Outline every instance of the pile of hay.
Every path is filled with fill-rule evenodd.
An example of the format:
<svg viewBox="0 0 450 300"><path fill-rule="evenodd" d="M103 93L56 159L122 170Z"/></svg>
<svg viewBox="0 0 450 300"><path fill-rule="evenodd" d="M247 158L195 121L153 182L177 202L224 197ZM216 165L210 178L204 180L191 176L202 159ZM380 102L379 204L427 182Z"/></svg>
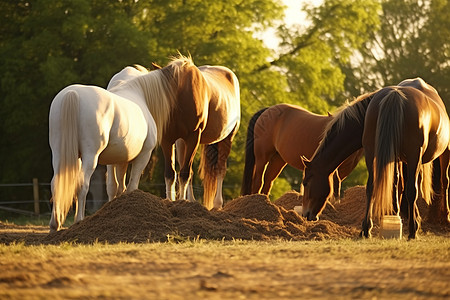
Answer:
<svg viewBox="0 0 450 300"><path fill-rule="evenodd" d="M302 197L299 193L292 191L285 194L272 204L266 195L252 195L240 197L229 201L222 210L208 210L197 202L190 202L185 200L171 201L138 190L124 195L104 205L99 211L67 229L49 234L43 242L50 243L58 243L67 241L83 243L104 242L110 243L129 242L164 242L170 240L202 239L217 240L230 240L234 239L251 240L274 240L278 239L293 240L315 240L349 238L356 238L359 234L366 207L365 186L356 186L346 190L341 201L327 206L324 210L318 222L308 222L293 210L295 206L302 205ZM374 236L379 232L375 221ZM408 226L403 226L406 231Z"/></svg>
<svg viewBox="0 0 450 300"><path fill-rule="evenodd" d="M234 239L253 240L261 240L282 239L291 240L332 239L357 236L358 229L348 226L339 225L328 220L322 220L318 222L309 222L292 210L288 210L281 206L271 203L266 195L253 195L245 196L229 201L222 210L208 210L198 203L179 200L174 202L140 191L134 191L105 204L99 211L65 230L49 234L45 241L49 243L58 243L66 241L73 241L81 243L106 242L110 243L127 242L145 242L166 241L172 239L193 239L230 240Z"/></svg>

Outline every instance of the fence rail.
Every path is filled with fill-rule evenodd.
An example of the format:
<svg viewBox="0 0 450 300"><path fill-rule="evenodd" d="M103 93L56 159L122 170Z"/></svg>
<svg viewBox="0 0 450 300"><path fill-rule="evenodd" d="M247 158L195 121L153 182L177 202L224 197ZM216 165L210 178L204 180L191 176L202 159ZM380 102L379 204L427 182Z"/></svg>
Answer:
<svg viewBox="0 0 450 300"><path fill-rule="evenodd" d="M33 200L24 200L8 201L4 201L0 202L0 210L1 210L32 216L37 216L41 215L40 207L40 203L47 203L49 206L49 200L40 200L39 187L50 187L50 183L43 183L39 182L37 178L33 178L32 182L26 183L0 183L0 188L17 187L32 187L33 191ZM26 210L6 206L4 205L25 204L31 204L32 202L34 205L34 211ZM200 196L203 191L203 187L200 185L194 185L193 188L197 198ZM166 185L163 183L154 183L150 184L147 184L147 186L160 187ZM96 182L91 182L91 186L101 184ZM234 186L223 185L223 188L231 188ZM89 200L86 201L89 202Z"/></svg>
<svg viewBox="0 0 450 300"><path fill-rule="evenodd" d="M0 184L0 187L32 187L33 189L33 195L34 211L32 212L25 210L15 208L7 207L2 205L1 204L0 209L3 210L19 213L27 215L32 215L36 216L40 215L40 208L39 201L40 203L39 194L39 185L45 186L49 186L51 184L49 183L42 183L40 184L37 178L33 178L32 182L28 183L16 183L4 184ZM30 203L30 201L20 201L20 203ZM2 202L2 204L11 204L11 202ZM13 203L19 203L17 201Z"/></svg>

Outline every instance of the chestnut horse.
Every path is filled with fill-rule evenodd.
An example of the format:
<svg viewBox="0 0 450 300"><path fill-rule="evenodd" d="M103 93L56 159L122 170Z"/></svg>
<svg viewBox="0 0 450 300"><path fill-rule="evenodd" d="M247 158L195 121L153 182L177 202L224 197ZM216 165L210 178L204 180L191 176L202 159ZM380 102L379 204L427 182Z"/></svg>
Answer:
<svg viewBox="0 0 450 300"><path fill-rule="evenodd" d="M419 78L403 81L397 86L384 88L375 92L362 95L336 115L318 149L310 162L305 162L306 167L304 183L305 190L303 214L310 220L315 220L324 208L326 200L330 195L330 174L347 156L364 146L369 175L366 189L367 197L366 215L363 222L361 235L369 238L372 225L372 213L377 217L393 211L398 214L398 203L392 198L398 196L397 184L401 183L399 163L407 163L405 198L408 203L409 219L409 238L415 238L420 219L415 202L418 196L417 186L421 186L422 195L426 200L430 200L431 186L431 162L439 156L441 171L441 183L445 210L447 217L449 212L448 203L449 135L449 120L443 103L435 89ZM392 138L396 133L398 140Z"/></svg>
<svg viewBox="0 0 450 300"><path fill-rule="evenodd" d="M258 111L250 120L247 133L245 164L241 194L245 195L258 193L269 194L274 180L278 177L284 167L288 164L299 170L304 170L304 165L300 156L311 157L319 144L327 124L334 118L330 115L326 116L312 113L296 105L284 104L279 104ZM334 174L334 195L338 199L341 183L355 167L362 155L362 148L346 159Z"/></svg>
<svg viewBox="0 0 450 300"><path fill-rule="evenodd" d="M177 197L186 200L188 187L192 180L192 163L199 145L204 144L200 161L200 176L204 184L203 204L209 209L213 207L219 208L223 205L222 184L226 170L226 161L231 150L232 141L239 127L240 119L240 96L238 79L232 71L222 66L202 66L197 68L191 58L180 56L172 60L166 67L153 71L146 75L138 77L138 84L147 88L152 96L152 102L157 103L161 107L165 107L161 113L153 112L161 139L161 144L165 160L166 197L174 201ZM180 148L177 151L179 155L180 168L178 178L178 194L175 193L175 181L174 148L176 141ZM167 116L169 121L165 123L157 122L161 114Z"/></svg>

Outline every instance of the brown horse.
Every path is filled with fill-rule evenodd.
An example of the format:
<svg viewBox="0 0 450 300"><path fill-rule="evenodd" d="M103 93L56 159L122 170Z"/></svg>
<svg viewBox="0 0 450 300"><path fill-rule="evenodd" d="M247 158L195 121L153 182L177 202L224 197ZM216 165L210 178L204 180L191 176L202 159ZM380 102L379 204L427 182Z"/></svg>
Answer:
<svg viewBox="0 0 450 300"><path fill-rule="evenodd" d="M446 215L449 213L448 202L449 132L449 120L443 103L435 89L418 77L412 80L406 80L395 87L389 87L361 96L339 113L331 124L320 146L310 162L305 162L306 166L304 183L305 191L303 213L310 220L315 220L325 206L326 199L330 196L329 178L335 167L354 151L364 146L369 175L367 186L367 209L361 232L362 236L369 237L372 226L372 207L376 217L386 213L398 212L398 203L392 198L398 196L397 184L401 183L399 164L402 162L407 164L407 174L405 174L406 190L405 196L408 202L409 220L409 238L415 238L419 223L419 217L415 202L418 196L417 185L421 184L423 197L429 200L431 188L431 161L439 156L441 171L441 184ZM397 133L398 140L389 139Z"/></svg>
<svg viewBox="0 0 450 300"><path fill-rule="evenodd" d="M165 160L166 197L172 200L187 198L187 190L192 178L192 163L199 144L204 144L200 166L200 176L203 180L204 188L203 204L208 208L222 206L222 183L226 170L226 161L231 150L231 143L239 127L240 119L240 96L238 79L232 71L222 66L202 66L197 68L190 57L179 56L175 58L165 67L159 68L135 79L136 85L145 92L151 113L156 122L158 133ZM178 194L175 193L174 145L177 140L183 147L180 153L179 161L181 161L178 179Z"/></svg>
<svg viewBox="0 0 450 300"><path fill-rule="evenodd" d="M279 104L258 111L250 120L247 133L245 164L241 194L244 195L258 193L269 194L274 180L278 177L284 167L288 164L299 170L304 170L304 165L300 156L311 157L319 144L327 124L334 118L330 115L326 116L312 113L298 106L287 104ZM334 185L335 197L339 199L339 194L341 183L355 167L362 155L362 150L356 152L342 163L334 174Z"/></svg>

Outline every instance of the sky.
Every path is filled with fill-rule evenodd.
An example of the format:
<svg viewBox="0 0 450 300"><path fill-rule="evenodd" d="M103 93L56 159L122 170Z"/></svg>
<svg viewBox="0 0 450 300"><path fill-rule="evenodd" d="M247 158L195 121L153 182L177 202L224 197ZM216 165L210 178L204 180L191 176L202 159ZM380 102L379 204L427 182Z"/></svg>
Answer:
<svg viewBox="0 0 450 300"><path fill-rule="evenodd" d="M285 23L288 27L293 25L302 23L306 22L305 18L305 14L301 10L304 3L311 3L316 6L320 5L323 0L283 0L283 2L287 7L285 11L285 17L284 19ZM275 35L276 28L267 30L264 34L262 38L267 46L272 49L277 49L279 42Z"/></svg>

